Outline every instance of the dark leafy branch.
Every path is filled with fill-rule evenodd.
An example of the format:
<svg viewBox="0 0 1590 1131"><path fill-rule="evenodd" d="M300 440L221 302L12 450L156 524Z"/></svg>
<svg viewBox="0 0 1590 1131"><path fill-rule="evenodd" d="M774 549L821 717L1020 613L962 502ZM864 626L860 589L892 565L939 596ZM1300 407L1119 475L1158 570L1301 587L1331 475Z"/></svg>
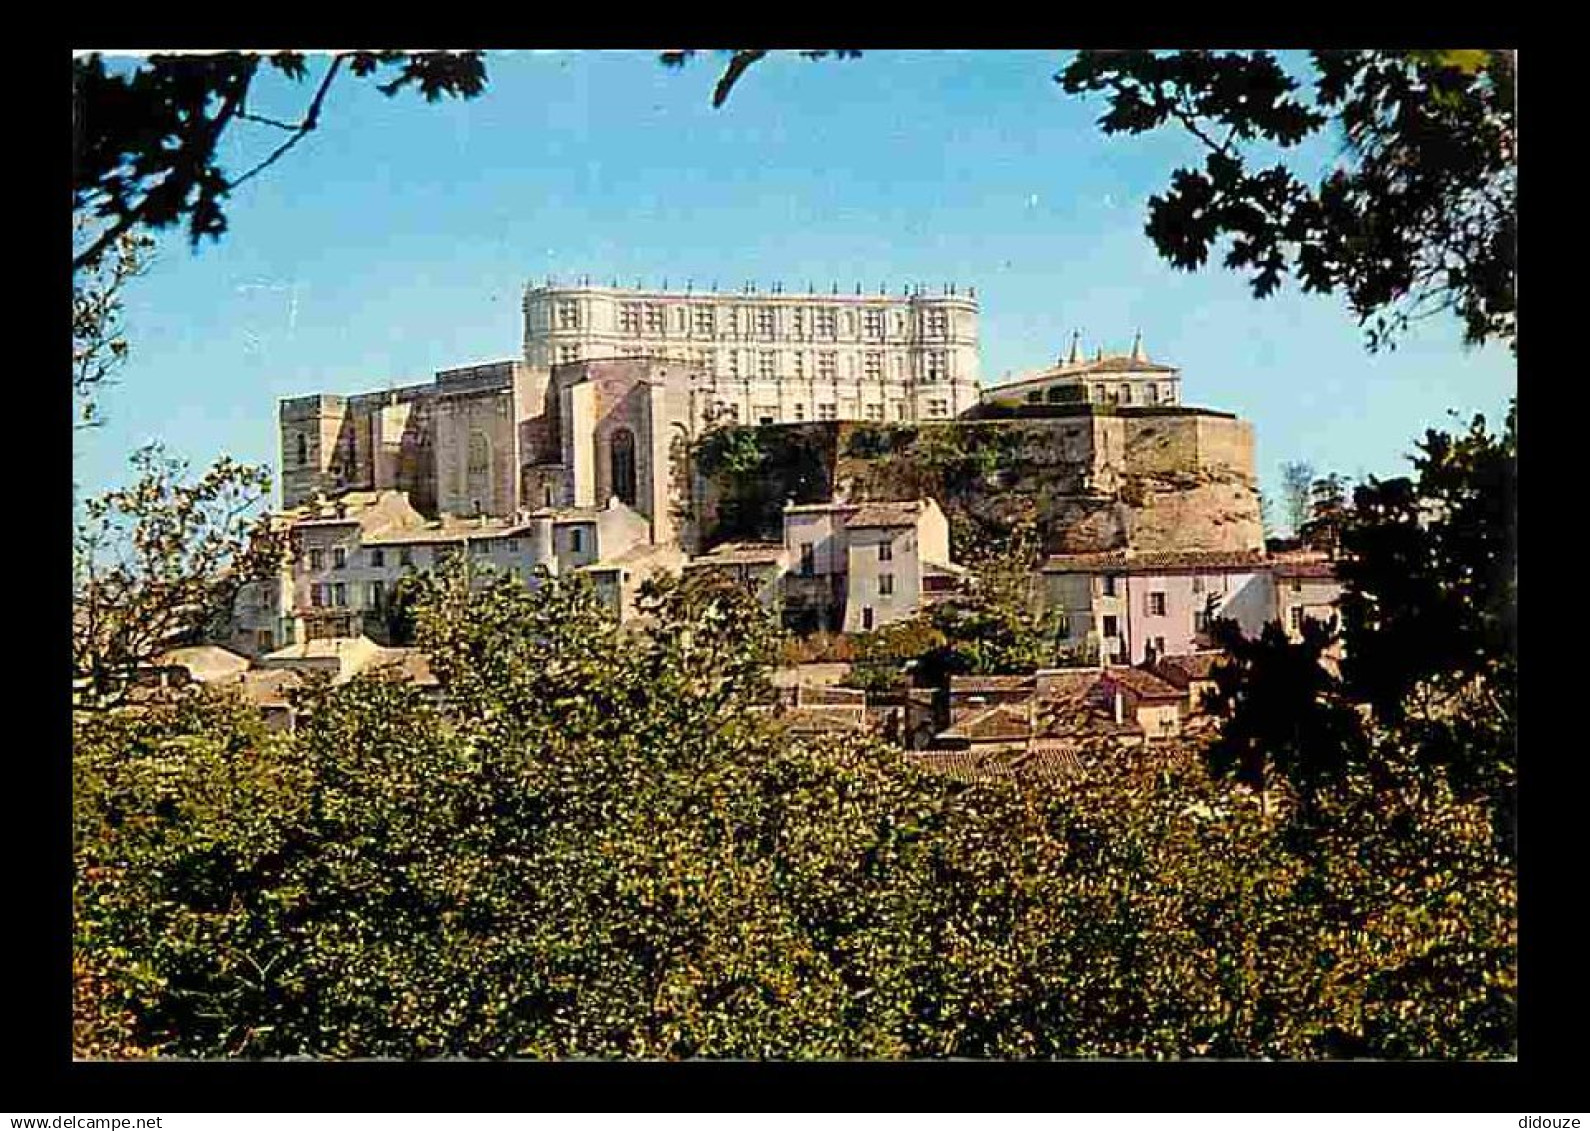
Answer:
<svg viewBox="0 0 1590 1131"><path fill-rule="evenodd" d="M1140 133L1177 125L1208 149L1202 168L1177 168L1166 192L1151 197L1146 231L1164 258L1183 270L1203 267L1216 243L1226 243L1225 267L1247 272L1256 298L1271 295L1289 273L1309 292L1343 294L1366 330L1371 350L1389 346L1415 321L1444 311L1459 317L1470 346L1497 339L1515 345L1516 154L1512 53L1501 51L1313 51L1313 99L1300 97L1300 84L1266 53L1083 51L1055 78L1069 94L1105 93L1110 104L1098 123L1106 133ZM1341 132L1343 160L1311 186L1282 162L1254 169L1256 144L1292 147L1329 125Z"/></svg>
<svg viewBox="0 0 1590 1131"><path fill-rule="evenodd" d="M724 104L735 85L747 70L771 52L764 49L732 49L720 53L729 55L728 62L714 89L712 104L715 109ZM805 58L815 60L831 56L837 59L859 58L861 51L846 49L824 49L820 50L802 50L796 53ZM682 67L698 54L698 50L677 50L660 53L660 61L666 66L677 68Z"/></svg>
<svg viewBox="0 0 1590 1131"><path fill-rule="evenodd" d="M158 231L184 222L191 244L217 238L227 230L223 202L232 190L275 163L319 125L325 98L336 77L345 69L358 78L392 75L376 88L387 97L413 86L430 103L445 97L473 98L485 89L486 73L480 52L406 52L386 50L342 52L330 57L315 91L296 123L249 112L248 100L263 69L273 70L294 83L307 79L310 70L303 53L287 51L270 54L231 52L202 55L152 55L127 73L112 72L98 53L74 60L74 130L73 215L92 218L99 230L74 251L74 272L95 265L121 236L137 229ZM237 121L266 125L290 134L268 157L237 177L227 173L217 159L222 139Z"/></svg>

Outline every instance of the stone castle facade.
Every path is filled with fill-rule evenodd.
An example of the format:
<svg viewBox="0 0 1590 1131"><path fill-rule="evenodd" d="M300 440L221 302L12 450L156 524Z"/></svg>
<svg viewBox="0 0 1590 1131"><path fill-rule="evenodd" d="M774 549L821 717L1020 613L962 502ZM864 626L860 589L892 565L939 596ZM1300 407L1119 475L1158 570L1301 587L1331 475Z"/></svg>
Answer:
<svg viewBox="0 0 1590 1131"><path fill-rule="evenodd" d="M550 285L527 289L524 298L524 359L537 370L595 358L646 356L689 365L694 377L696 423L774 424L824 420L850 420L894 423L956 418L979 401L978 307L974 294L949 287L934 295L919 290L902 296L764 293L725 294Z"/></svg>

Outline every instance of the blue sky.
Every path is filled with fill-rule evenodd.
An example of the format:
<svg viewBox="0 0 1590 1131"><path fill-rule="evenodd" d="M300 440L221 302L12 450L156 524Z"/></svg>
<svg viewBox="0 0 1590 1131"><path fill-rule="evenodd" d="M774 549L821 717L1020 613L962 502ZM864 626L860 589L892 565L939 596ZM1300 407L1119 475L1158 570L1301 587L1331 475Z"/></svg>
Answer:
<svg viewBox="0 0 1590 1131"><path fill-rule="evenodd" d="M129 289L125 319L133 354L101 402L109 424L74 437L74 478L88 494L127 480L127 454L154 437L199 468L220 455L276 464L276 401L309 392L351 393L429 379L434 369L515 356L520 348L520 297L526 280L553 277L738 289L748 281L790 289L944 283L974 286L980 301L984 384L1048 363L1080 329L1086 350L1126 351L1139 327L1151 358L1181 366L1185 401L1235 412L1255 423L1261 484L1274 496L1282 461L1299 460L1352 476L1403 474L1415 437L1478 411L1498 424L1516 384L1516 362L1503 346L1465 352L1455 320L1427 320L1390 352L1373 356L1341 299L1283 291L1254 301L1243 278L1216 266L1188 275L1161 261L1143 231L1148 196L1165 188L1172 167L1201 159L1193 143L1171 133L1107 138L1095 126L1104 102L1065 95L1053 80L1069 52L872 52L851 62L772 57L748 72L720 111L709 104L722 61L709 55L678 71L659 66L655 52L490 53L488 90L474 101L427 104L408 92L392 100L343 75L327 99L320 129L230 199L228 235L192 253L178 232L163 233L155 265ZM311 90L274 79L250 99L254 112L295 118ZM226 167L240 173L277 141L266 126L234 129ZM1306 169L1331 158L1326 141L1297 154Z"/></svg>

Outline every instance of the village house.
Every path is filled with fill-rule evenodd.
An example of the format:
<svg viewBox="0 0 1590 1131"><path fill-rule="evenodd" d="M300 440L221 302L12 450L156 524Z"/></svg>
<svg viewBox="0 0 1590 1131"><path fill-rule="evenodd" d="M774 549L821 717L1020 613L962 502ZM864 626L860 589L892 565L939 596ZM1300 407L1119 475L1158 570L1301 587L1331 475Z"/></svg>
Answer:
<svg viewBox="0 0 1590 1131"><path fill-rule="evenodd" d="M792 570L786 577L784 595L788 615L805 618L815 626L861 633L912 617L934 596L951 590L964 579L966 571L950 561L948 521L934 499L908 501L787 505L784 511L784 545L791 555Z"/></svg>

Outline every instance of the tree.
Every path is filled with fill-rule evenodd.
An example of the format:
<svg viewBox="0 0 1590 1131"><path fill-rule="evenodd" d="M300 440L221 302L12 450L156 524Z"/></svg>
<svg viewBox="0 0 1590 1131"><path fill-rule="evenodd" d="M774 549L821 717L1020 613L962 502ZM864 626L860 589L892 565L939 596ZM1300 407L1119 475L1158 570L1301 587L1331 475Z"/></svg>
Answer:
<svg viewBox="0 0 1590 1131"><path fill-rule="evenodd" d="M125 232L114 241L109 253L80 271L74 279L73 298L73 394L78 406L76 428L92 427L102 422L97 399L99 393L126 359L130 348L121 328L122 293L126 283L146 271L154 241L139 233ZM74 216L74 230L81 230L82 219Z"/></svg>
<svg viewBox="0 0 1590 1131"><path fill-rule="evenodd" d="M1272 294L1289 273L1308 291L1343 294L1365 330L1371 350L1392 345L1411 322L1443 311L1459 317L1467 345L1503 340L1515 349L1516 137L1512 51L1360 51L1311 51L1313 98L1299 97L1300 83L1268 53L1081 51L1056 79L1069 94L1105 93L1110 105L1099 126L1107 133L1143 133L1174 122L1207 150L1203 167L1175 169L1168 191L1150 198L1146 231L1163 257L1183 270L1202 267L1216 243L1226 243L1225 266L1246 272L1256 297ZM1329 171L1311 186L1283 162L1255 169L1262 149L1292 147L1329 126L1336 130L1345 147Z"/></svg>
<svg viewBox="0 0 1590 1131"><path fill-rule="evenodd" d="M1324 551L1335 557L1340 547L1341 531L1346 521L1349 507L1348 496L1348 481L1336 472L1315 480L1310 487L1309 515L1299 530L1302 541L1311 548Z"/></svg>
<svg viewBox="0 0 1590 1131"><path fill-rule="evenodd" d="M1018 521L1003 544L980 543L969 548L973 577L966 591L937 602L929 611L926 620L944 642L920 656L915 673L919 685L942 686L950 674L1025 674L1055 661L1059 639L1058 611L1043 608L1035 590L1040 543L1034 521L1029 517Z"/></svg>
<svg viewBox="0 0 1590 1131"><path fill-rule="evenodd" d="M1310 487L1314 478L1314 468L1305 462L1288 462L1282 464L1282 500L1291 535L1297 538L1309 515Z"/></svg>
<svg viewBox="0 0 1590 1131"><path fill-rule="evenodd" d="M96 266L124 234L186 224L189 241L196 248L204 237L218 239L228 226L222 203L232 191L273 164L319 126L322 107L333 83L345 69L356 77L391 76L376 87L387 97L413 86L431 103L445 96L472 98L485 89L486 75L480 52L406 52L386 50L341 52L330 55L301 117L293 123L250 112L249 98L261 76L272 71L298 84L310 75L306 54L294 51L148 56L127 73L111 71L99 53L78 56L73 63L74 129L73 218L93 219L74 246L73 272ZM251 123L286 135L270 154L239 175L231 175L218 163L222 140L237 123Z"/></svg>
<svg viewBox="0 0 1590 1131"><path fill-rule="evenodd" d="M1220 732L1207 753L1214 772L1229 776L1266 796L1278 779L1297 792L1306 806L1324 784L1342 781L1349 769L1363 765L1368 752L1357 712L1343 694L1340 682L1320 662L1336 638L1335 625L1304 620L1301 640L1293 643L1277 621L1267 623L1257 638L1247 638L1234 620L1218 619L1211 624L1211 637L1227 658L1213 669L1214 689L1206 693L1205 707L1223 718Z"/></svg>
<svg viewBox="0 0 1590 1131"><path fill-rule="evenodd" d="M267 578L279 567L283 550L281 535L257 512L269 493L269 469L240 465L225 456L195 482L185 482L187 464L168 457L157 443L139 450L131 460L140 477L133 485L86 500L75 529L73 551L73 675L80 708L104 708L121 703L139 667L174 645L196 642L228 617L239 589L251 580Z"/></svg>
<svg viewBox="0 0 1590 1131"><path fill-rule="evenodd" d="M1509 878L1490 851L1474 807L1418 776L1385 797L1357 774L1322 794L1319 827L1332 851L1307 855L1250 793L1206 772L1193 746L1082 750L1082 772L1039 787L1001 780L963 784L920 775L894 750L862 737L797 738L761 707L777 628L751 598L710 578L652 587L640 625L622 630L582 576L550 578L532 593L504 578L477 586L457 564L427 581L418 630L446 695L440 708L385 675L310 689L297 731L270 733L233 694L199 686L137 712L100 712L74 719L74 910L81 1050L187 1057L1128 1057L1507 1056L1511 1051L1514 933Z"/></svg>

